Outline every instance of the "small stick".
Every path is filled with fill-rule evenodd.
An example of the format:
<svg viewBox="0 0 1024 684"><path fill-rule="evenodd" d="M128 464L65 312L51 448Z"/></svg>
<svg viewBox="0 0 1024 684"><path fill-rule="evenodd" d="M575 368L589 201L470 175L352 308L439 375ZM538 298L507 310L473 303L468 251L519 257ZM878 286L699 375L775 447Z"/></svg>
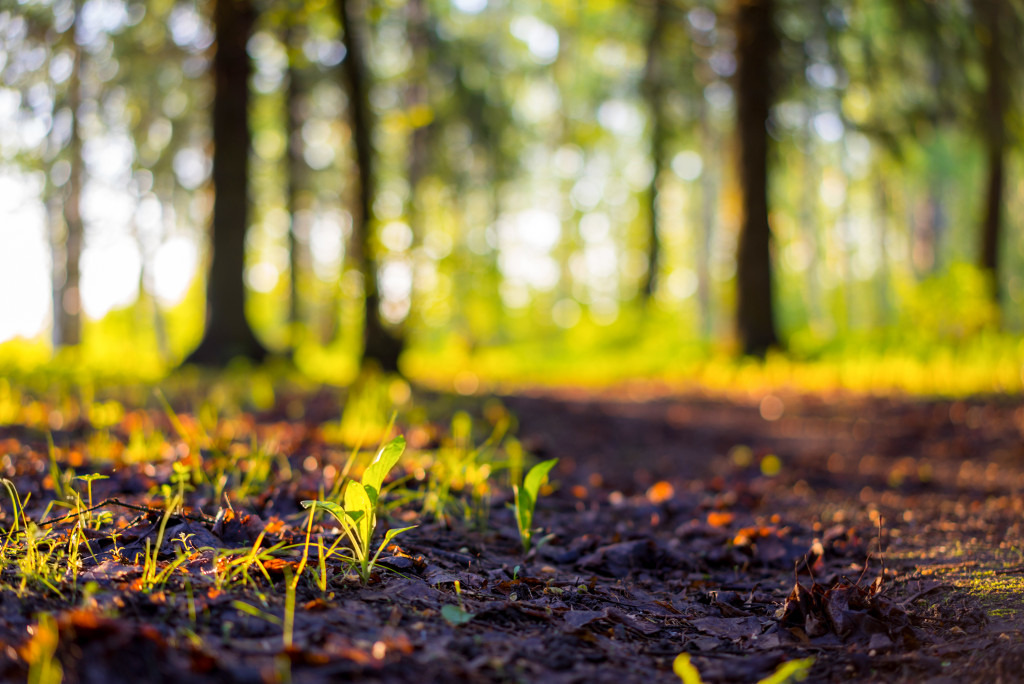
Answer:
<svg viewBox="0 0 1024 684"><path fill-rule="evenodd" d="M113 505L150 515L161 516L164 512L163 510L150 507L127 503L115 498L109 498L92 506L61 517L45 521L38 523L40 527L50 525L75 518L84 513L88 513L109 505ZM181 513L176 515L178 517L196 522L200 522L209 524L215 522L215 519L205 515L192 515Z"/></svg>

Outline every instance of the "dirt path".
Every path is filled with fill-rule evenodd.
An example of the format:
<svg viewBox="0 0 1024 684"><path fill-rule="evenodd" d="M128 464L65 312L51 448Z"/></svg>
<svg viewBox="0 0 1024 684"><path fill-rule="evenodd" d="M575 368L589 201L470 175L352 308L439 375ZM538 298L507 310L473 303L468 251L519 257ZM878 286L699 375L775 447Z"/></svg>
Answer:
<svg viewBox="0 0 1024 684"><path fill-rule="evenodd" d="M605 398L509 398L509 404L520 417L524 438L540 444L545 454L571 454L582 479L593 473L609 473L605 480L627 496L640 497L660 480L701 499L699 507L714 511L743 510L761 522L776 516L798 539L804 534L825 542L843 528L857 541L837 554L847 562L846 575L864 584L883 574L882 592L912 616L922 633L902 644L860 650L853 635L828 644L834 630L802 644L819 658L814 679L1019 681L1024 652L1020 640L1024 626L1024 437L1024 405L1018 398L978 398L965 401L919 401L857 397L823 398L786 395L727 401L698 396L637 402ZM781 606L793 582L792 575L780 577L775 598ZM809 572L798 579L806 588L814 585ZM855 572L869 556L868 568L860 578ZM834 582L827 571L814 579Z"/></svg>

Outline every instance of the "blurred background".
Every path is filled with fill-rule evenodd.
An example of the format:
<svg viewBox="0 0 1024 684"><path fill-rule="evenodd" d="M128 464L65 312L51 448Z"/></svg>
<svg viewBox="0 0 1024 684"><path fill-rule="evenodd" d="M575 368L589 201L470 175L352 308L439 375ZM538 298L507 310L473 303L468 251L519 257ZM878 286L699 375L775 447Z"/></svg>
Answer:
<svg viewBox="0 0 1024 684"><path fill-rule="evenodd" d="M188 358L201 341L246 357L283 356L315 379L347 383L367 357L415 378L473 392L481 381L604 383L646 377L728 386L753 367L767 379L806 386L897 387L927 391L1018 391L1024 354L1024 168L1021 156L1024 8L1022 0L403 0L1 0L0 5L0 367L86 366L156 377Z"/></svg>

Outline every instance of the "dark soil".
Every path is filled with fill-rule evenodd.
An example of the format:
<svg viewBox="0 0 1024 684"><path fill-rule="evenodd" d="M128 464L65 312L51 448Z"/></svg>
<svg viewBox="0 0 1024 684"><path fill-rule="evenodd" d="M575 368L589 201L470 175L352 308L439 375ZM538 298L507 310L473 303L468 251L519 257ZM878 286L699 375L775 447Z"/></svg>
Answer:
<svg viewBox="0 0 1024 684"><path fill-rule="evenodd" d="M81 568L50 587L28 580L17 555L5 548L0 597L0 678L23 682L46 640L39 614L55 615L56 652L66 682L213 681L233 682L362 680L395 682L532 681L632 684L679 681L671 667L678 653L688 653L706 682L757 682L788 660L814 658L808 681L1019 681L1024 665L1024 498L1024 400L1000 397L950 401L804 396L624 398L623 393L503 397L503 404L518 418L518 437L533 457L560 459L536 513L545 538L527 555L521 549L507 490L494 492L485 530L475 530L457 517L437 522L399 504L380 525L420 525L398 537L367 585L331 560L323 593L307 573L297 587L293 644L284 647L285 583L302 555L298 545L233 583L217 587L216 551L301 543L306 539L300 500L317 498L325 464L340 468L345 454L324 444L317 426L339 411L327 393L280 400L280 409L236 416L220 450L247 450L254 435L288 458L272 467L277 479L227 511L199 487L184 511L168 518L160 565L188 557L160 586L145 587L141 557L158 536L162 507L158 486L172 483L172 463L198 457L176 438L164 444L161 459L133 464L120 452L99 463L95 430L81 420L54 430L60 466L112 476L93 483L93 497L112 518L80 543ZM31 493L26 514L38 523L54 493L44 431L23 425L0 426L0 462L22 498ZM427 398L440 417L438 424L400 425L413 446L433 447L456 398ZM159 409L132 412L109 435L124 443L129 421L150 421L167 435L174 432ZM43 525L55 549L68 547L77 518ZM285 419L298 399L307 407L302 420ZM5 500L0 528L12 528L12 506ZM327 522L312 529L330 541L336 533ZM466 401L479 415L486 402Z"/></svg>

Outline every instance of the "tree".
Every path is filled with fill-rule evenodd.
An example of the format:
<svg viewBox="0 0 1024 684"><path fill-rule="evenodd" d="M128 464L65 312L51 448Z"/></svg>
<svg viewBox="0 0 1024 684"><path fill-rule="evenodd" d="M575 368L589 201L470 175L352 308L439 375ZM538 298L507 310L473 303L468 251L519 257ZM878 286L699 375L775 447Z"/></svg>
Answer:
<svg viewBox="0 0 1024 684"><path fill-rule="evenodd" d="M301 82L302 76L301 54L298 27L301 17L294 7L289 7L283 38L288 57L286 78L287 82L284 106L286 110L285 123L287 177L286 184L286 205L290 220L288 237L290 286L289 306L290 344L294 351L302 339L300 332L303 321L300 294L300 273L303 266L307 265L306 246L298 237L297 217L300 210L300 198L306 174L306 166L303 159L303 146L301 135L304 90Z"/></svg>
<svg viewBox="0 0 1024 684"><path fill-rule="evenodd" d="M353 263L362 276L364 291L364 317L362 365L369 361L374 362L385 372L397 372L399 358L404 346L402 338L395 335L385 326L380 314L380 295L377 267L371 238L373 225L372 209L376 191L374 171L373 126L368 94L368 73L364 62L363 29L360 25L360 13L353 0L337 0L337 8L347 50L346 57L342 64L346 91L348 95L348 115L355 151L356 178L355 183L356 200L351 208L353 226L350 252Z"/></svg>
<svg viewBox="0 0 1024 684"><path fill-rule="evenodd" d="M252 33L255 14L250 0L215 0L213 13L216 47L213 63L214 91L212 123L214 145L212 175L215 192L212 225L212 257L207 284L207 323L202 342L185 361L202 365L222 366L236 356L261 361L268 353L253 333L245 316L244 258L248 216L249 155L251 147L251 135L248 118L250 62L245 48Z"/></svg>
<svg viewBox="0 0 1024 684"><path fill-rule="evenodd" d="M655 0L646 43L646 60L642 90L649 110L650 122L650 156L653 168L647 195L648 227L647 273L641 286L641 294L645 302L652 297L656 289L661 259L660 250L658 210L658 184L661 175L666 166L666 144L668 133L665 109L664 58L662 54L665 30L668 23L669 0Z"/></svg>
<svg viewBox="0 0 1024 684"><path fill-rule="evenodd" d="M737 253L737 329L743 353L762 356L779 342L775 328L772 294L771 233L768 214L768 166L769 138L767 125L774 94L773 81L778 42L774 27L775 0L739 0L736 18L737 50L737 120L742 214Z"/></svg>
<svg viewBox="0 0 1024 684"><path fill-rule="evenodd" d="M81 211L81 199L85 177L80 120L82 104L84 50L76 42L76 27L80 20L81 2L74 3L74 23L65 33L72 60L71 72L68 80L64 97L64 106L69 113L70 127L67 148L67 159L70 169L62 203L62 215L66 233L62 249L57 240L53 240L54 265L53 272L53 347L73 346L81 343L81 318L80 263L84 239L84 227Z"/></svg>
<svg viewBox="0 0 1024 684"><path fill-rule="evenodd" d="M1014 75L1013 66L1021 56L1019 47L1011 60L1010 47L1019 44L1020 31L1024 29L1024 17L1019 3L985 0L976 0L973 5L977 23L976 31L982 50L981 60L985 75L985 89L982 99L980 125L985 149L987 172L983 214L981 223L979 265L990 277L992 295L996 302L1000 300L999 270L1004 208L1006 152L1008 141L1007 119L1013 108L1010 81Z"/></svg>

